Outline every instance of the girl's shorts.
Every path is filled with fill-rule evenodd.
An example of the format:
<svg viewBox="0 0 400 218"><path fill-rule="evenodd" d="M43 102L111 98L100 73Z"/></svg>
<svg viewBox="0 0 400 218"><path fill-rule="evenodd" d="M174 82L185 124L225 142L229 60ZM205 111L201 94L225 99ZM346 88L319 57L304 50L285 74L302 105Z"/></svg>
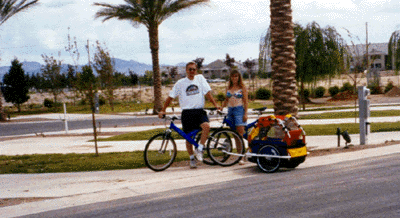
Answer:
<svg viewBox="0 0 400 218"><path fill-rule="evenodd" d="M244 111L244 107L242 106L238 106L234 107L228 107L228 113L227 118L236 126L245 126L248 124L245 122L243 122Z"/></svg>

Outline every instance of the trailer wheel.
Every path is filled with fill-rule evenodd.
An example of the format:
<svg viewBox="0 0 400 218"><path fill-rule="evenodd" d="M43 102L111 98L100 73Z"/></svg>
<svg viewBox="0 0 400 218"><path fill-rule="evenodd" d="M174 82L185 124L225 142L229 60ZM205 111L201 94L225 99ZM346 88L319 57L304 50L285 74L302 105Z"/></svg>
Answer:
<svg viewBox="0 0 400 218"><path fill-rule="evenodd" d="M268 157L257 157L257 163L259 168L263 171L267 173L272 173L278 170L280 166L280 158ZM258 154L265 155L281 156L280 155L279 151L273 146L271 145L264 145L258 152Z"/></svg>

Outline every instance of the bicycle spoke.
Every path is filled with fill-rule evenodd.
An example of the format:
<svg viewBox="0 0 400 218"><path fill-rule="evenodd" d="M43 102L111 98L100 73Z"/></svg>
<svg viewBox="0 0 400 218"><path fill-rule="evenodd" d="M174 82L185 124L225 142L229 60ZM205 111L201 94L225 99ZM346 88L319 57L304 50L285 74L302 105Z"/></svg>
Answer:
<svg viewBox="0 0 400 218"><path fill-rule="evenodd" d="M161 171L167 169L173 162L177 154L177 150L176 145L174 141L171 137L167 136L163 133L154 136L150 139L146 146L144 153L145 162L147 166L151 169L155 171Z"/></svg>
<svg viewBox="0 0 400 218"><path fill-rule="evenodd" d="M235 132L231 130L227 129L221 129L223 130L218 130L212 134L210 138L207 143L207 152L211 159L220 165L225 166L230 166L239 162L242 157L241 155L244 153L243 141L241 137Z"/></svg>

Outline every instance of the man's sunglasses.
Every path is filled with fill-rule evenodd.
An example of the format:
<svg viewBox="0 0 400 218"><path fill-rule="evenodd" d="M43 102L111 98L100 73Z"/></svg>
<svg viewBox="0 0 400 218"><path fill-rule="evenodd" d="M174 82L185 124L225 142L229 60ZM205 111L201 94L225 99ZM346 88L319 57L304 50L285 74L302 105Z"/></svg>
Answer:
<svg viewBox="0 0 400 218"><path fill-rule="evenodd" d="M189 71L196 71L196 69L194 68L189 68Z"/></svg>

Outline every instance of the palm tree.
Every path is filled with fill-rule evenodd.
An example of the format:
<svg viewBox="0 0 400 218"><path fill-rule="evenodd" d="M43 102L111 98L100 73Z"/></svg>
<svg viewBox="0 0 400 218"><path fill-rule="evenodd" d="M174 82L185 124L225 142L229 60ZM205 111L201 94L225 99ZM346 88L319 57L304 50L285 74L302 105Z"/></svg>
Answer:
<svg viewBox="0 0 400 218"><path fill-rule="evenodd" d="M291 114L297 117L298 109L298 96L295 77L296 75L295 52L294 47L295 44L292 17L291 0L271 0L270 5L271 16L271 21L270 25L271 29L272 67L273 91L274 113L277 115Z"/></svg>
<svg viewBox="0 0 400 218"><path fill-rule="evenodd" d="M162 22L174 14L184 9L187 9L193 6L209 2L209 0L124 0L126 4L113 5L105 3L94 3L94 5L104 7L95 14L95 18L104 17L103 22L110 19L115 18L119 20L126 20L131 22L135 27L141 24L145 25L148 29L150 46L152 57L154 88L154 107L153 114L162 109L161 88L161 77L159 63L159 50L158 27Z"/></svg>
<svg viewBox="0 0 400 218"><path fill-rule="evenodd" d="M17 1L19 0L0 0L0 26L7 21L10 17L37 4L39 0L31 0L33 1L21 0L18 4ZM2 104L2 95L0 90L0 121L4 121L6 119L5 116Z"/></svg>
<svg viewBox="0 0 400 218"><path fill-rule="evenodd" d="M11 17L16 14L33 6L38 3L39 0L34 0L27 2L27 0L21 0L18 4L17 1L19 0L0 0L0 26Z"/></svg>

